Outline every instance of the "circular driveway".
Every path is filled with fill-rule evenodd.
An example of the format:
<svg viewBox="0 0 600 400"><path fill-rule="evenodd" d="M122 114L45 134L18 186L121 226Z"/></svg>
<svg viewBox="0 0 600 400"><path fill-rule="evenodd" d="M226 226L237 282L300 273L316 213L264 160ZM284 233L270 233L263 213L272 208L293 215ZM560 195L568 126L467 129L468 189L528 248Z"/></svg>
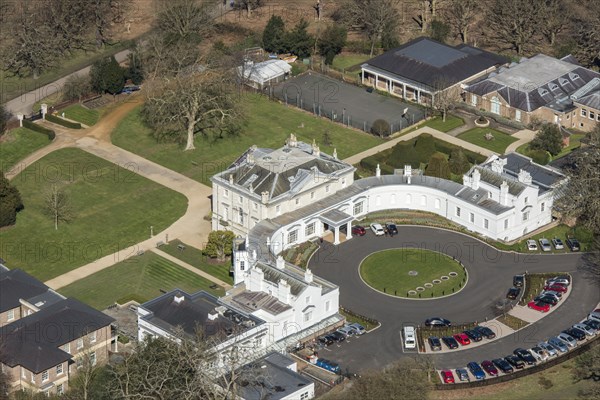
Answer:
<svg viewBox="0 0 600 400"><path fill-rule="evenodd" d="M331 358L351 371L361 371L381 368L403 356L414 356L416 353L403 353L400 332L405 324L422 324L427 317L436 316L447 318L456 323L466 323L495 318L493 305L505 297L508 288L512 286L512 275L527 272L567 272L573 275L572 292L562 305L541 320L520 331L482 346L449 353L430 355L437 368L451 368L464 367L468 361L480 361L510 354L516 347L531 347L540 341L545 340L584 318L600 302L600 291L576 269L582 254L534 255L502 252L472 237L460 233L433 228L412 226L398 226L399 233L393 237L376 237L370 231L364 237L356 237L337 246L326 244L311 257L309 266L315 274L340 286L340 305L355 312L379 320L382 327L335 350ZM442 252L461 261L469 272L469 282L461 292L446 298L419 301L392 297L375 291L364 284L359 275L358 266L365 257L376 251L402 247L421 248Z"/></svg>

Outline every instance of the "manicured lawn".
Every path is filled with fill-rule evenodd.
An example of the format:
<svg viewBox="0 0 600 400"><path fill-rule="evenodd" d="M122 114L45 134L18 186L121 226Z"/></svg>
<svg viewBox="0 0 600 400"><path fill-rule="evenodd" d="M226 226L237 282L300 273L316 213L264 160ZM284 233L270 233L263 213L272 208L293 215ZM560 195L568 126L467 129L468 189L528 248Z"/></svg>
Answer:
<svg viewBox="0 0 600 400"><path fill-rule="evenodd" d="M201 250L186 244L178 240L173 240L166 245L162 245L159 249L219 279L230 284L233 284L233 278L229 272L231 262L218 263L214 260L204 255ZM184 250L179 250L178 245L186 246Z"/></svg>
<svg viewBox="0 0 600 400"><path fill-rule="evenodd" d="M204 290L216 295L224 295L223 289L210 289L213 283L151 252L147 252L143 255L130 258L69 285L59 290L62 295L76 298L81 301L101 310L121 299L133 298L140 302L149 300L162 294L161 290L168 291L178 288L191 293Z"/></svg>
<svg viewBox="0 0 600 400"><path fill-rule="evenodd" d="M453 289L457 291L464 283L466 276L465 272L458 262L443 254L423 249L394 249L376 252L368 256L360 265L360 273L365 282L376 290L401 297L419 298L418 294L408 295L408 291L421 287L426 289L418 292L422 298L428 298L451 294ZM457 273L456 277L448 277L451 272ZM450 278L446 280L441 280L442 275ZM432 288L427 288L424 284L432 284ZM414 271L418 275L413 275ZM440 281L435 284L435 280Z"/></svg>
<svg viewBox="0 0 600 400"><path fill-rule="evenodd" d="M89 109L79 104L74 104L61 111L65 113L65 117L79 122L86 125L91 126L97 123L97 122L100 117L100 113L96 110Z"/></svg>
<svg viewBox="0 0 600 400"><path fill-rule="evenodd" d="M12 181L20 191L25 207L18 215L16 226L0 230L0 255L11 268L21 268L43 281L52 278L148 238L152 225L155 233L162 231L184 214L188 200L182 195L79 149L69 148L53 152L27 168ZM44 205L45 194L54 184L62 188L71 206L71 222L60 222L58 230L54 230L54 221L46 212Z"/></svg>
<svg viewBox="0 0 600 400"><path fill-rule="evenodd" d="M334 59L331 67L337 70L342 71L365 61L371 58L367 55L361 54L345 54L341 55L337 55Z"/></svg>
<svg viewBox="0 0 600 400"><path fill-rule="evenodd" d="M331 122L274 102L257 95L244 95L244 102L247 108L248 122L240 135L211 141L202 137L196 137L196 150L184 152L181 144L169 143L158 143L151 135L151 129L144 125L141 120L139 107L126 117L112 134L112 141L116 145L208 185L212 175L225 169L246 150L253 145L260 147L278 148L284 144L290 133L295 133L299 140L311 143L314 139L319 143L323 143L323 133L328 132L332 144L330 146L320 145L321 151L331 154L334 148L337 148L338 157L342 159L382 143L382 139L337 125Z"/></svg>
<svg viewBox="0 0 600 400"><path fill-rule="evenodd" d="M479 146L493 151L500 154L503 154L507 146L518 140L512 136L491 128L474 128L458 135L458 138ZM492 133L494 140L488 140L484 137L488 132Z"/></svg>
<svg viewBox="0 0 600 400"><path fill-rule="evenodd" d="M37 150L49 144L50 142L49 138L44 134L33 131L26 128L16 128L6 133L0 140L0 170L5 172L11 169L16 163Z"/></svg>
<svg viewBox="0 0 600 400"><path fill-rule="evenodd" d="M426 122L421 126L427 126L442 132L446 132L464 125L464 122L462 118L449 114L446 117L446 121L443 121L443 118L441 116L437 116Z"/></svg>

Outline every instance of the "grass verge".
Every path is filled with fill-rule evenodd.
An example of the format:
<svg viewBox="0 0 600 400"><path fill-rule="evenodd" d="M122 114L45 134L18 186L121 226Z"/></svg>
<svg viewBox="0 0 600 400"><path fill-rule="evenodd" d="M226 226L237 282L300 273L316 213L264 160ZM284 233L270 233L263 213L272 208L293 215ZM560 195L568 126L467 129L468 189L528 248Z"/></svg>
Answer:
<svg viewBox="0 0 600 400"><path fill-rule="evenodd" d="M457 128L464 125L464 121L462 118L455 116L449 113L446 117L446 121L443 121L443 118L440 116L436 116L431 119L418 127L424 127L426 126L438 130L442 132L447 132Z"/></svg>
<svg viewBox="0 0 600 400"><path fill-rule="evenodd" d="M518 330L523 328L528 325L529 325L529 323L509 314L505 314L497 318L497 322L498 321L509 327L514 330Z"/></svg>
<svg viewBox="0 0 600 400"><path fill-rule="evenodd" d="M358 323L363 326L365 330L369 331L376 328L380 326L380 323L374 320L364 316L355 313L349 310L344 309L340 307L340 314L344 316L349 324L352 323Z"/></svg>
<svg viewBox="0 0 600 400"><path fill-rule="evenodd" d="M369 55L361 54L342 54L338 55L333 59L332 68L342 72L367 60L371 58Z"/></svg>
<svg viewBox="0 0 600 400"><path fill-rule="evenodd" d="M51 143L47 135L24 128L17 128L8 132L0 138L0 170L5 172L9 170L18 162L30 154Z"/></svg>
<svg viewBox="0 0 600 400"><path fill-rule="evenodd" d="M518 140L510 135L491 128L481 128L477 127L464 132L457 136L458 138L473 144L493 151L500 154L503 154L508 146L512 143ZM487 133L491 133L493 137L493 140L487 140L485 136Z"/></svg>
<svg viewBox="0 0 600 400"><path fill-rule="evenodd" d="M96 124L100 117L100 113L96 110L89 109L79 104L75 104L70 106L63 110L66 118L77 121L88 126L92 126Z"/></svg>
<svg viewBox="0 0 600 400"><path fill-rule="evenodd" d="M216 295L224 295L223 289L211 289L212 282L181 267L151 252L147 252L143 255L130 258L71 284L59 290L60 293L68 297L73 297L91 306L101 310L118 301L125 302L132 299L142 303L161 295L163 291L168 291L178 288L193 293L200 290L204 290Z"/></svg>
<svg viewBox="0 0 600 400"><path fill-rule="evenodd" d="M565 272L555 272L551 273L527 274L526 275L525 289L521 298L519 304L524 306L531 301L542 291L544 286L547 279L552 278L558 275L569 275Z"/></svg>
<svg viewBox="0 0 600 400"><path fill-rule="evenodd" d="M319 246L316 242L308 241L296 246L295 246L283 252L282 256L283 256L285 260L306 270L306 268L308 261L314 252L318 250Z"/></svg>

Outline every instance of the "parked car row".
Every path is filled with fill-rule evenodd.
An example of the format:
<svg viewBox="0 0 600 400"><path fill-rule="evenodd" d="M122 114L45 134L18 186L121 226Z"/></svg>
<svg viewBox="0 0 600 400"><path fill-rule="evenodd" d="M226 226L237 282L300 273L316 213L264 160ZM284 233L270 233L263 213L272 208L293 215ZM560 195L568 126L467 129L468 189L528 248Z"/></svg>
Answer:
<svg viewBox="0 0 600 400"><path fill-rule="evenodd" d="M560 275L547 280L544 287L543 291L538 294L533 300L528 303L528 307L537 311L544 312L548 312L550 308L557 305L562 298L563 294L567 292L571 282L570 276L566 275Z"/></svg>
<svg viewBox="0 0 600 400"><path fill-rule="evenodd" d="M493 339L497 336L490 328L482 326L475 326L474 328L449 336L442 337L441 339L435 336L428 337L429 348L430 347L432 351L438 351L442 350L442 343L450 350L458 349L461 346L467 346L474 342L479 342L483 340L483 338L489 339Z"/></svg>
<svg viewBox="0 0 600 400"><path fill-rule="evenodd" d="M564 246L563 241L559 238L555 237L550 240L543 238L538 239L538 243L534 239L530 239L526 241L527 249L530 251L537 251L540 249L545 252L547 251L551 251L553 246L557 250L563 250ZM580 250L580 245L577 239L573 237L568 237L566 240L566 244L569 249L573 252ZM539 241L539 247L537 246Z"/></svg>
<svg viewBox="0 0 600 400"><path fill-rule="evenodd" d="M360 323L349 323L333 332L320 336L317 340L320 346L326 347L336 343L341 343L350 337L363 335L367 331ZM327 359L318 357L313 361L315 365L334 373L341 374L341 367L336 363Z"/></svg>
<svg viewBox="0 0 600 400"><path fill-rule="evenodd" d="M390 235L390 236L397 235L398 233L397 225L393 223L389 222L388 222L383 225L379 223L371 223L370 226L371 231L377 236Z"/></svg>
<svg viewBox="0 0 600 400"><path fill-rule="evenodd" d="M578 346L582 342L597 335L600 331L600 309L596 309L589 314L587 319L564 330L557 335L545 341L539 343L530 349L516 348L511 355L500 358L485 360L480 363L470 361L465 368L449 369L440 371L441 378L444 383L450 383L470 381L472 375L477 381L489 377L495 377L501 374L508 374L518 370L544 362L553 357L557 357Z"/></svg>

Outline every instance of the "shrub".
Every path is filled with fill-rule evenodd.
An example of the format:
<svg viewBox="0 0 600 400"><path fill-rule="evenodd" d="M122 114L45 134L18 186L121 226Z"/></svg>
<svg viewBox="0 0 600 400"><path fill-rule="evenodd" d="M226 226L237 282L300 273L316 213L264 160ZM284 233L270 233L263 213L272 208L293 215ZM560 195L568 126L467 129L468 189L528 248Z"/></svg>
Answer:
<svg viewBox="0 0 600 400"><path fill-rule="evenodd" d="M373 122L371 129L371 133L375 135L377 135L381 137L386 137L390 135L391 134L390 129L390 125L386 120L380 119L378 119Z"/></svg>
<svg viewBox="0 0 600 400"><path fill-rule="evenodd" d="M366 170L374 172L378 163L380 163L379 159L377 156L379 155L375 155L364 158L360 162L360 166Z"/></svg>
<svg viewBox="0 0 600 400"><path fill-rule="evenodd" d="M415 149L413 142L401 142L394 146L392 153L388 159L388 164L394 167L399 168L404 168L405 165L410 165L414 168L418 168L423 160L422 160L420 156Z"/></svg>
<svg viewBox="0 0 600 400"><path fill-rule="evenodd" d="M525 155L529 157L535 162L541 165L545 165L549 163L550 159L550 155L547 151L541 150L528 150Z"/></svg>
<svg viewBox="0 0 600 400"><path fill-rule="evenodd" d="M426 133L419 136L415 144L415 150L419 155L421 162L426 162L436 151L436 147L435 140L432 135Z"/></svg>
<svg viewBox="0 0 600 400"><path fill-rule="evenodd" d="M425 175L435 177L441 178L449 180L451 175L447 160L445 154L439 152L435 152L431 157L428 163L427 167L425 171Z"/></svg>
<svg viewBox="0 0 600 400"><path fill-rule="evenodd" d="M14 225L16 222L16 216L17 212L21 211L24 207L20 194L17 188L11 185L7 178L6 178L3 173L0 176L0 227Z"/></svg>
<svg viewBox="0 0 600 400"><path fill-rule="evenodd" d="M47 135L50 140L54 140L55 136L56 136L54 131L46 128L42 126L36 124L28 120L23 120L23 127Z"/></svg>
<svg viewBox="0 0 600 400"><path fill-rule="evenodd" d="M77 122L77 123L69 121L66 120L54 115L50 114L46 114L46 120L60 125L71 129L81 129L81 124Z"/></svg>
<svg viewBox="0 0 600 400"><path fill-rule="evenodd" d="M530 143L529 148L533 150L543 150L548 152L552 155L556 155L561 152L563 143L562 134L558 126L554 124L544 124L533 140Z"/></svg>
<svg viewBox="0 0 600 400"><path fill-rule="evenodd" d="M452 150L450 154L449 165L450 171L454 174L461 175L467 172L471 165L465 154L461 148L457 148Z"/></svg>

